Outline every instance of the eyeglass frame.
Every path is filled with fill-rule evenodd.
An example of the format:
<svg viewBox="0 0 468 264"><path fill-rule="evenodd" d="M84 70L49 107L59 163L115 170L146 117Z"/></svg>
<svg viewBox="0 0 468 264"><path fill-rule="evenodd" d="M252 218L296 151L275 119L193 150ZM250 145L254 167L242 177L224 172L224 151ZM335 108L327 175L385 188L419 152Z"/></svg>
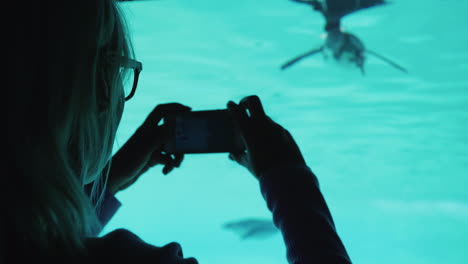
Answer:
<svg viewBox="0 0 468 264"><path fill-rule="evenodd" d="M131 99L134 95L136 91L136 88L138 84L139 75L142 70L142 63L136 60L127 57L121 56L120 59L122 63L120 66L126 68L132 68L134 72L134 78L133 82L132 89L129 95L125 97L125 101L127 101Z"/></svg>

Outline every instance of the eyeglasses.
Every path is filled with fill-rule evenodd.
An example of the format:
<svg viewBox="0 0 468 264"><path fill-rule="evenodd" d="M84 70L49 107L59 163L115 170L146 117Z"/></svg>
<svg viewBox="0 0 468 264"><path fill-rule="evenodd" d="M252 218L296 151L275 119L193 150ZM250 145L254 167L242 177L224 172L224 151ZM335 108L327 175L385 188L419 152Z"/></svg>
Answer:
<svg viewBox="0 0 468 264"><path fill-rule="evenodd" d="M120 57L121 64L120 66L120 70L125 96L125 101L129 100L134 96L138 82L140 72L142 71L142 63L138 61L125 57ZM133 73L128 73L129 69L133 69Z"/></svg>

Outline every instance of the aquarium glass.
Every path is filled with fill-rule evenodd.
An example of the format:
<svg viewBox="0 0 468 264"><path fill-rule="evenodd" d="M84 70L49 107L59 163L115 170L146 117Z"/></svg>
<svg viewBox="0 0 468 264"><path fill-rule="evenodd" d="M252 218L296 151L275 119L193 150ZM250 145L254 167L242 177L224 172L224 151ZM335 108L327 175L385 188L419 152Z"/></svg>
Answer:
<svg viewBox="0 0 468 264"><path fill-rule="evenodd" d="M341 28L357 37L368 51L377 53L404 68L405 72L373 54L365 53L364 73L353 64L340 63L333 59L333 54L317 53L283 70L280 66L297 55L322 46L326 41L324 17L307 5L288 0L242 0L230 1L208 0L148 0L121 2L131 33L137 58L143 65L136 93L125 105L124 113L117 135L114 153L124 144L158 104L177 102L192 107L192 111L225 109L229 99L237 103L245 96L258 95L268 115L291 133L301 150L308 165L317 176L341 238L353 262L361 264L441 264L468 264L468 34L468 2L463 0L395 0L388 4L362 10L342 17ZM228 153L186 154L181 166L164 176L161 165L156 166L140 177L136 183L116 196L122 205L104 229L101 236L119 228L129 229L149 244L160 246L173 242L181 243L185 257L193 256L202 264L248 264L274 264L287 263L285 245L281 234L272 224L272 217L260 192L258 181L244 168L229 159ZM227 223L246 219L264 229L255 235L242 239L242 231Z"/></svg>

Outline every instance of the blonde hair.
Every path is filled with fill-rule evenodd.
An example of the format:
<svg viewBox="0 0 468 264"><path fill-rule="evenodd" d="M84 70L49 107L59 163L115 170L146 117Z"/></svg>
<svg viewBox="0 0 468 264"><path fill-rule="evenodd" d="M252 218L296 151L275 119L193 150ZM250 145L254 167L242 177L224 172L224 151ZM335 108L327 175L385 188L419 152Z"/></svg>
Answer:
<svg viewBox="0 0 468 264"><path fill-rule="evenodd" d="M77 1L33 1L20 7L18 14L22 23L15 25L12 42L17 51L10 65L13 69L11 77L12 86L8 87L7 99L9 103L8 112L7 160L9 175L3 175L4 191L8 198L2 202L6 205L5 219L7 239L13 240L16 247L28 250L32 248L47 255L59 252L81 252L84 248L84 240L100 228L96 213L109 170L113 144L123 105L123 94L118 62L120 56L135 58L122 12L114 0L81 0ZM90 198L84 190L87 179L95 179Z"/></svg>

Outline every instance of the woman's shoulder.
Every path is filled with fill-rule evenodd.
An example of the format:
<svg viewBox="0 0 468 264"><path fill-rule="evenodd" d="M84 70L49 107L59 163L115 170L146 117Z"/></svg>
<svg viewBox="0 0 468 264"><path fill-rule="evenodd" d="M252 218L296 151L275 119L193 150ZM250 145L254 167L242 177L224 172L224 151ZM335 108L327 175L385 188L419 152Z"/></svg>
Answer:
<svg viewBox="0 0 468 264"><path fill-rule="evenodd" d="M139 243L143 242L143 240L137 236L137 235L130 231L126 229L121 228L110 232L103 236L98 238L90 238L88 241L92 243L95 242L101 241L101 242L105 241L106 242L132 242Z"/></svg>

